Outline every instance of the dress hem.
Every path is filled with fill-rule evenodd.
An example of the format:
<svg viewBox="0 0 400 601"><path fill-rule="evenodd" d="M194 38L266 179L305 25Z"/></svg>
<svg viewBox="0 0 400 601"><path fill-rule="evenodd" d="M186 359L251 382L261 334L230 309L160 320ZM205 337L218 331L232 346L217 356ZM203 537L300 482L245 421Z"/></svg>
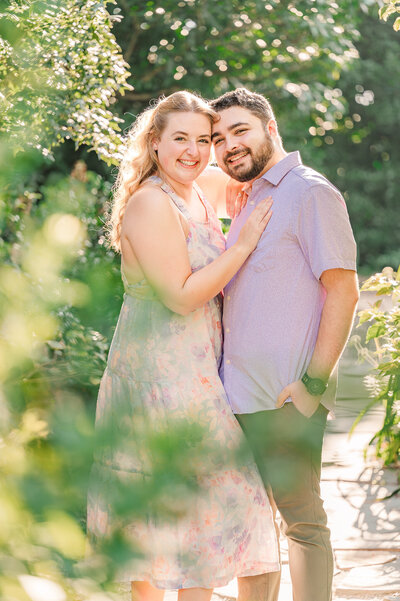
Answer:
<svg viewBox="0 0 400 601"><path fill-rule="evenodd" d="M118 579L121 584L125 584L135 581L140 582L144 581L161 590L172 591L189 588L202 588L213 589L225 586L235 578L253 576L259 575L267 573L280 571L281 567L280 563L273 563L262 564L260 567L246 570L242 570L238 573L234 572L229 575L211 583L207 583L190 580L178 583L176 582L158 580L149 576L137 576L133 575L129 577L121 577Z"/></svg>

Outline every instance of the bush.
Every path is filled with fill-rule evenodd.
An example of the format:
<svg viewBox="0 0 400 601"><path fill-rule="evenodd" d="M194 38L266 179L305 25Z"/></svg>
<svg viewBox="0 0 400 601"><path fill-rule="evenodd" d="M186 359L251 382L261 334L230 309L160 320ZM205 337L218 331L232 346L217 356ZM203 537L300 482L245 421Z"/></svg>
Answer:
<svg viewBox="0 0 400 601"><path fill-rule="evenodd" d="M382 299L378 300L372 307L360 312L359 326L366 322L372 322L367 331L366 342L373 340L376 348L374 352L365 348L362 353L366 355L375 368L372 375L368 376L368 384L373 391L373 398L357 418L356 423L376 404L382 404L385 411L383 425L374 435L369 444L374 445L376 456L381 459L385 465L399 465L400 445L400 266L397 273L388 267L368 279L361 288L365 291L374 291L377 295L390 297L393 304L392 308L388 310L381 310Z"/></svg>

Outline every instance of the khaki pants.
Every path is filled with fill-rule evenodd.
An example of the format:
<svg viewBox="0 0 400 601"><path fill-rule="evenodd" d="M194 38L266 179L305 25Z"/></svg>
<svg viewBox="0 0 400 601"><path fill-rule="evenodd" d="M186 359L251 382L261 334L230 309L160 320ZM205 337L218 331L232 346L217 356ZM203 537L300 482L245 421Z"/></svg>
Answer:
<svg viewBox="0 0 400 601"><path fill-rule="evenodd" d="M288 537L289 561L294 601L332 601L333 557L327 520L320 494L321 454L324 430L326 425L327 411L321 404L311 419L304 417L292 403L287 403L280 409L240 415L236 416L249 442L266 488L271 491L282 520L281 527L283 533ZM274 572L266 575L267 589L265 601L277 601L279 593L280 573Z"/></svg>

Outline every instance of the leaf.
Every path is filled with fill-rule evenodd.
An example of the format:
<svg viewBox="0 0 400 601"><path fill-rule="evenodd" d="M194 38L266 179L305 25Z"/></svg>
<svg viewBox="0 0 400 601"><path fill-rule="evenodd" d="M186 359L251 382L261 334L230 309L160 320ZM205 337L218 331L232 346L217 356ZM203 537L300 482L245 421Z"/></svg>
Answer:
<svg viewBox="0 0 400 601"><path fill-rule="evenodd" d="M366 336L366 342L370 341L372 339L376 338L385 334L386 330L386 326L380 323L376 323L372 325L371 325L368 330Z"/></svg>
<svg viewBox="0 0 400 601"><path fill-rule="evenodd" d="M371 310L365 310L358 313L359 317L359 322L357 327L368 321L372 318L372 314Z"/></svg>

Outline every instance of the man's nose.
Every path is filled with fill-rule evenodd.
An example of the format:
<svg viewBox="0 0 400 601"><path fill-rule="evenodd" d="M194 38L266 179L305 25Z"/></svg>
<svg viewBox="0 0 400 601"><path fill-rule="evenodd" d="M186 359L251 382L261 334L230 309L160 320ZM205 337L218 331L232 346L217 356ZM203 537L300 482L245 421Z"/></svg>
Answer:
<svg viewBox="0 0 400 601"><path fill-rule="evenodd" d="M239 145L237 140L235 136L228 136L230 135L226 136L226 141L225 143L226 147L226 151L231 151L236 149Z"/></svg>

